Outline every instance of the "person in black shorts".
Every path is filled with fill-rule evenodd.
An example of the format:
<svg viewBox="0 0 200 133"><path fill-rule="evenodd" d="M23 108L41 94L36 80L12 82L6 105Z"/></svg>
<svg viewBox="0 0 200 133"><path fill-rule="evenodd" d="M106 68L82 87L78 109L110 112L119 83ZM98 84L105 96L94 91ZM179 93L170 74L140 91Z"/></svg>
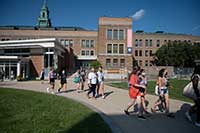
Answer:
<svg viewBox="0 0 200 133"><path fill-rule="evenodd" d="M65 90L66 92L67 86L67 76L65 70L62 70L61 74L60 75L60 85L61 85L59 89L58 90L59 93L62 88L64 92Z"/></svg>

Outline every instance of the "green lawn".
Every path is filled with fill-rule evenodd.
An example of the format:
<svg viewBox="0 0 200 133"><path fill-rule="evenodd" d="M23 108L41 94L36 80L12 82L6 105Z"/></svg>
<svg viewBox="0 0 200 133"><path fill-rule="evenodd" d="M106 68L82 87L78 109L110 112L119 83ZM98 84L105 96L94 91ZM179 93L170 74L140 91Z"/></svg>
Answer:
<svg viewBox="0 0 200 133"><path fill-rule="evenodd" d="M78 103L71 100L53 95L42 93L29 91L19 90L14 89L0 88L0 132L3 133L25 133L23 132L29 133L33 132L37 133L42 132L49 132L53 133L58 132L87 133L91 132L92 133L99 133L106 132L111 133L111 131L107 124L103 120L99 115L88 108Z"/></svg>
<svg viewBox="0 0 200 133"><path fill-rule="evenodd" d="M189 82L188 80L181 80L174 79L170 80L171 89L170 87L169 92L170 98L181 100L189 102L193 102L191 100L182 95L183 89ZM156 82L157 81L148 81L147 92L149 94L156 95L154 94L154 90ZM119 88L124 89L128 89L127 84L127 82L121 82L117 83L109 83L108 85Z"/></svg>

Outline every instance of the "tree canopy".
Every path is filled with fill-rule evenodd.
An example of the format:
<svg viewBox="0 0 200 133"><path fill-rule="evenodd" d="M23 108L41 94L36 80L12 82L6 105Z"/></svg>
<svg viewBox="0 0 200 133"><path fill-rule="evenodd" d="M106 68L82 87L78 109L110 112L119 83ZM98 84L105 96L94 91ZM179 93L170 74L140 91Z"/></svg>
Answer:
<svg viewBox="0 0 200 133"><path fill-rule="evenodd" d="M164 45L157 50L155 54L155 61L156 65L174 66L177 67L193 67L195 64L194 60L199 60L200 58L200 45L193 45L188 43L182 42L172 42L165 45Z"/></svg>

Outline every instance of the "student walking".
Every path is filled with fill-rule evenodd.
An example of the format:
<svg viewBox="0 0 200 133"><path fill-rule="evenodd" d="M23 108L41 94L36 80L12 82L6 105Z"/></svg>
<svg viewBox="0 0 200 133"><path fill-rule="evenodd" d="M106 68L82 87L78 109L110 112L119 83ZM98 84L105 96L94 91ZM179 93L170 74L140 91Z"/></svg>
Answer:
<svg viewBox="0 0 200 133"><path fill-rule="evenodd" d="M41 84L43 84L44 83L44 79L45 73L43 68L40 74L40 76Z"/></svg>
<svg viewBox="0 0 200 133"><path fill-rule="evenodd" d="M80 86L82 91L84 91L85 82L86 78L86 74L85 69L81 68L80 73Z"/></svg>
<svg viewBox="0 0 200 133"><path fill-rule="evenodd" d="M89 94L92 93L93 95L93 97L91 98L95 99L95 94L97 82L97 76L93 67L92 66L91 70L88 75L88 85L90 90L89 91L87 94L87 97L90 98Z"/></svg>
<svg viewBox="0 0 200 133"><path fill-rule="evenodd" d="M77 69L77 71L74 75L73 82L76 83L76 87L78 94L80 90L80 84L81 80L80 69Z"/></svg>
<svg viewBox="0 0 200 133"><path fill-rule="evenodd" d="M55 94L54 90L55 86L56 73L55 73L53 68L51 68L49 74L48 75L48 79L50 86L50 88L49 87L47 88L47 92L50 92L50 90L51 87L52 92L50 93Z"/></svg>
<svg viewBox="0 0 200 133"><path fill-rule="evenodd" d="M105 96L104 95L104 75L102 66L100 66L98 72L97 73L98 79L97 92L97 96L100 94L104 100Z"/></svg>
<svg viewBox="0 0 200 133"><path fill-rule="evenodd" d="M67 87L67 75L65 71L66 70L62 70L61 74L60 75L60 89L59 87L58 92L61 92L61 90L66 91Z"/></svg>
<svg viewBox="0 0 200 133"><path fill-rule="evenodd" d="M165 111L166 115L170 117L175 117L170 113L169 112L169 95L168 90L169 86L169 82L167 78L168 74L167 70L163 68L163 70L162 68L159 72L158 84L160 97L161 98L161 102L164 106ZM156 109L155 110L156 105L154 105L154 107L152 110L154 113Z"/></svg>
<svg viewBox="0 0 200 133"><path fill-rule="evenodd" d="M192 117L191 119L192 114L196 114L196 118L195 125L198 127L200 127L200 66L198 65L197 65L194 70L194 72L191 79L192 83L192 87L194 91L194 98L192 100L194 101L194 105L187 111L185 115L186 115L187 119L191 122L192 122Z"/></svg>
<svg viewBox="0 0 200 133"><path fill-rule="evenodd" d="M137 101L137 103L139 111L138 118L143 120L147 119L143 116L141 108L141 94L139 90L140 87L145 88L145 86L141 85L139 85L138 77L137 72L138 74L138 68L136 67L134 67L132 72L129 77L129 95L131 100L128 104L127 108L124 110L125 114L129 115L129 112L128 111L130 107L134 105L135 101Z"/></svg>

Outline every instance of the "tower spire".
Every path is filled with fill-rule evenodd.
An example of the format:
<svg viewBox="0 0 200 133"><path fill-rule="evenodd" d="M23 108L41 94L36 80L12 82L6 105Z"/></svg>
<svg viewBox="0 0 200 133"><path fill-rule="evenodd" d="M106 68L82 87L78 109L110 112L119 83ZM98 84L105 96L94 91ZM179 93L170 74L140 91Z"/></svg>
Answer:
<svg viewBox="0 0 200 133"><path fill-rule="evenodd" d="M38 18L38 25L37 23L38 27L51 27L51 20L49 18L49 12L46 2L46 0L44 0L43 3L40 13L40 16Z"/></svg>

